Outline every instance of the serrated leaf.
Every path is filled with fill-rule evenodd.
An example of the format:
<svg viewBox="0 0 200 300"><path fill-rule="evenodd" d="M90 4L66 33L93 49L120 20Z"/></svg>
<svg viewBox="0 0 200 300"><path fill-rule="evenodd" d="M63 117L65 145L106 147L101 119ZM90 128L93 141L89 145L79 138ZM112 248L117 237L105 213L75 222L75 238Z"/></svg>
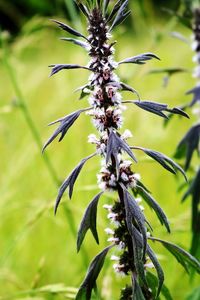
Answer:
<svg viewBox="0 0 200 300"><path fill-rule="evenodd" d="M197 124L192 127L189 130L186 134L182 139L178 145L174 157L177 158L182 158L185 156L186 156L185 165L185 167L184 167L187 172L188 167L189 168L192 157L195 150L197 150L197 151L199 155L200 149L199 151L200 135L200 124Z"/></svg>
<svg viewBox="0 0 200 300"><path fill-rule="evenodd" d="M158 281L158 285L156 298L158 297L161 291L164 281L164 274L161 266L155 254L149 245L147 247L147 253L155 268L157 273Z"/></svg>
<svg viewBox="0 0 200 300"><path fill-rule="evenodd" d="M76 120L84 110L83 108L83 110L79 110L72 113L71 114L57 120L49 124L50 125L56 124L56 123L60 122L60 124L59 126L53 134L48 140L43 147L42 152L44 152L44 151L51 142L60 134L61 134L59 141L60 142L64 137L69 129L74 123Z"/></svg>
<svg viewBox="0 0 200 300"><path fill-rule="evenodd" d="M145 53L143 54L139 54L139 55L128 58L125 59L119 62L119 64L130 63L141 64L145 64L145 62L154 58L160 60L159 57L152 53Z"/></svg>
<svg viewBox="0 0 200 300"><path fill-rule="evenodd" d="M123 1L125 2L121 1L123 2L119 1L121 2L120 8L119 8L115 18L109 30L110 31L112 31L114 27L120 24L130 15L131 11L126 11L128 4L128 0Z"/></svg>
<svg viewBox="0 0 200 300"><path fill-rule="evenodd" d="M136 187L139 195L142 196L142 197L149 206L150 207L154 210L159 219L161 224L163 225L164 224L168 232L170 232L170 228L169 223L167 217L162 209L152 196L141 186L137 184L137 186Z"/></svg>
<svg viewBox="0 0 200 300"><path fill-rule="evenodd" d="M53 65L49 65L49 67L52 67L52 71L51 72L50 77L54 75L62 70L67 69L65 70L74 69L82 69L91 70L90 68L82 66L75 64L51 64Z"/></svg>
<svg viewBox="0 0 200 300"><path fill-rule="evenodd" d="M176 259L184 268L187 272L189 271L189 267L193 268L195 270L200 274L200 262L194 257L189 253L182 248L176 245L171 243L157 238L151 237L150 238L153 242L154 241L161 243Z"/></svg>
<svg viewBox="0 0 200 300"><path fill-rule="evenodd" d="M133 197L127 190L124 186L122 186L123 192L123 197L125 208L126 215L126 219L127 227L129 231L130 236L132 233L133 219L137 224L143 239L142 249L143 251L143 258L145 257L147 245L147 240L145 222L145 218L141 210Z"/></svg>
<svg viewBox="0 0 200 300"><path fill-rule="evenodd" d="M72 38L66 38L62 37L64 38L60 38L61 40L74 43L76 45L80 46L85 49L88 50L90 47L88 43L83 41Z"/></svg>
<svg viewBox="0 0 200 300"><path fill-rule="evenodd" d="M71 173L68 177L62 184L59 190L58 196L57 197L54 211L56 215L57 209L58 207L62 197L66 189L69 187L69 198L71 198L73 193L73 188L77 178L85 163L91 158L97 154L95 153L83 159L82 160Z"/></svg>
<svg viewBox="0 0 200 300"><path fill-rule="evenodd" d="M137 149L141 150L156 161L161 165L167 170L172 173L175 174L177 173L177 170L181 172L187 182L187 178L185 173L183 169L175 162L173 160L162 153L158 152L154 150L149 149L141 147L133 147L133 149Z"/></svg>
<svg viewBox="0 0 200 300"><path fill-rule="evenodd" d="M107 147L106 162L107 163L109 162L112 157L114 157L116 164L117 170L117 172L119 167L118 164L119 164L118 159L118 155L121 150L125 151L136 163L137 161L131 150L126 142L119 137L118 134L111 130L109 135Z"/></svg>
<svg viewBox="0 0 200 300"><path fill-rule="evenodd" d="M90 300L91 298L92 291L96 284L96 281L101 270L103 266L105 259L106 255L111 248L110 246L106 248L94 258L89 267L88 271L84 280L80 287L75 299L78 300Z"/></svg>
<svg viewBox="0 0 200 300"><path fill-rule="evenodd" d="M190 104L189 106L191 107L193 106L198 102L200 102L200 86L198 86L190 90L186 93L186 95L193 94L193 99Z"/></svg>
<svg viewBox="0 0 200 300"><path fill-rule="evenodd" d="M72 28L68 25L56 20L52 19L51 21L55 23L62 29L65 31L66 31L71 34L76 36L81 37L87 40L87 38L82 34L76 30Z"/></svg>
<svg viewBox="0 0 200 300"><path fill-rule="evenodd" d="M97 208L99 199L103 192L100 192L99 194L95 196L88 206L85 212L79 228L77 242L77 252L79 252L80 248L85 236L88 229L90 229L97 243L98 244L99 244L99 240L97 231L96 226Z"/></svg>

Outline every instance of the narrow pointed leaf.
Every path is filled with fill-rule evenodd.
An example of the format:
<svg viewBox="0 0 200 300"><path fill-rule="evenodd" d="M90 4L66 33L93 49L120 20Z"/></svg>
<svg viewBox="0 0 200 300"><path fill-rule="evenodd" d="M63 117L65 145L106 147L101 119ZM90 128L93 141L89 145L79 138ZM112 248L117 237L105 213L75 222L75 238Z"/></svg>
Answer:
<svg viewBox="0 0 200 300"><path fill-rule="evenodd" d="M42 149L43 153L44 151L49 144L60 134L61 134L61 136L59 140L60 141L63 139L69 129L74 123L76 120L84 110L79 110L72 113L71 114L64 117L49 124L50 125L52 125L56 123L60 122L60 124L58 128L57 128L53 134L48 140L43 147L43 151Z"/></svg>
<svg viewBox="0 0 200 300"><path fill-rule="evenodd" d="M188 167L189 168L192 157L195 150L199 153L200 152L199 148L200 138L200 124L197 124L192 127L189 130L186 134L182 139L178 145L176 150L175 157L176 158L183 158L184 156L186 157L185 162L185 167L184 167L187 172Z"/></svg>
<svg viewBox="0 0 200 300"><path fill-rule="evenodd" d="M130 63L141 64L145 64L145 62L154 58L160 60L155 54L151 53L146 53L142 54L128 58L125 59L119 62L119 64Z"/></svg>
<svg viewBox="0 0 200 300"><path fill-rule="evenodd" d="M109 135L108 143L107 148L106 162L108 163L111 158L111 156L114 156L117 160L117 156L119 152L119 151L124 150L136 163L137 161L131 150L127 144L127 143L122 140L114 131L111 131Z"/></svg>
<svg viewBox="0 0 200 300"><path fill-rule="evenodd" d="M77 4L79 8L82 12L87 18L88 20L90 16L90 14L87 8L84 4L80 3L77 3Z"/></svg>
<svg viewBox="0 0 200 300"><path fill-rule="evenodd" d="M146 250L147 244L147 240L145 222L145 218L141 210L133 197L127 190L125 187L121 187L123 188L125 209L126 213L126 221L129 232L131 235L133 223L133 219L138 225L138 227L143 238L143 257L145 257Z"/></svg>
<svg viewBox="0 0 200 300"><path fill-rule="evenodd" d="M167 170L172 173L175 174L177 173L177 170L181 172L187 182L187 178L185 173L183 169L175 162L171 159L165 155L161 153L154 150L149 149L140 147L138 148L140 149L144 152L149 156L159 163L161 165Z"/></svg>
<svg viewBox="0 0 200 300"><path fill-rule="evenodd" d="M130 11L127 12L126 10L128 5L128 0L125 0L125 1L121 3L120 7L112 24L109 31L112 31L114 27L118 25L124 21L126 17L130 14Z"/></svg>
<svg viewBox="0 0 200 300"><path fill-rule="evenodd" d="M170 228L169 223L167 217L162 209L152 196L147 192L144 188L137 184L137 190L139 195L142 196L142 197L149 206L150 207L154 210L159 219L161 224L163 225L164 224L168 232L170 232Z"/></svg>
<svg viewBox="0 0 200 300"><path fill-rule="evenodd" d="M198 86L190 90L186 93L187 95L192 94L193 94L193 99L190 104L190 108L191 107L197 103L198 102L200 102L200 86Z"/></svg>
<svg viewBox="0 0 200 300"><path fill-rule="evenodd" d="M91 299L92 291L96 284L96 281L103 266L105 259L106 256L111 247L108 247L106 248L94 258L89 267L88 271L84 280L77 294L75 299L78 300L89 300Z"/></svg>
<svg viewBox="0 0 200 300"><path fill-rule="evenodd" d="M157 295L156 298L158 297L161 291L164 281L164 273L160 264L155 254L149 245L147 247L147 253L155 268L157 273L158 281Z"/></svg>
<svg viewBox="0 0 200 300"><path fill-rule="evenodd" d="M69 186L69 198L71 198L73 193L73 188L77 178L85 163L91 158L97 154L93 154L83 159L82 160L77 166L71 173L65 181L64 181L59 190L59 192L56 200L55 209L54 208L55 214L56 214L58 206L65 191Z"/></svg>
<svg viewBox="0 0 200 300"><path fill-rule="evenodd" d="M152 237L150 238L153 242L154 241L161 243L176 259L184 268L187 271L187 273L190 267L197 271L200 275L200 262L194 257L189 253L182 248L176 245L171 243L157 238Z"/></svg>
<svg viewBox="0 0 200 300"><path fill-rule="evenodd" d="M139 100L140 100L140 96L138 92L133 88L126 84L122 82L120 82L120 84L122 91L129 91L136 94Z"/></svg>
<svg viewBox="0 0 200 300"><path fill-rule="evenodd" d="M116 4L114 6L108 18L107 17L107 22L110 22L114 17L120 8L123 2L123 0L118 0Z"/></svg>
<svg viewBox="0 0 200 300"><path fill-rule="evenodd" d="M51 21L57 24L59 27L65 31L66 31L71 34L76 36L81 37L87 40L87 38L82 34L76 30L72 28L68 25L56 20L54 20L52 19Z"/></svg>
<svg viewBox="0 0 200 300"><path fill-rule="evenodd" d="M93 200L91 201L86 210L83 218L80 225L78 233L77 244L77 252L79 252L81 245L88 230L89 229L90 229L97 243L98 244L99 244L99 240L97 231L96 226L97 208L99 199L103 192L100 192L99 194L95 196Z"/></svg>
<svg viewBox="0 0 200 300"><path fill-rule="evenodd" d="M104 0L103 3L103 8L104 14L106 14L108 6L110 2L110 0Z"/></svg>
<svg viewBox="0 0 200 300"><path fill-rule="evenodd" d="M132 283L133 289L133 300L145 300L145 298L143 294L140 286L137 280L134 276L132 276L132 280L133 284Z"/></svg>
<svg viewBox="0 0 200 300"><path fill-rule="evenodd" d="M75 64L53 64L48 67L52 67L52 71L51 72L50 77L62 70L67 69L65 70L74 69L82 69L91 70L87 67L82 66Z"/></svg>
<svg viewBox="0 0 200 300"><path fill-rule="evenodd" d="M169 112L173 114L178 114L183 116L189 118L187 114L182 110L179 108L177 108L169 109L167 105L168 104L164 104L150 101L126 101L123 103L132 103L136 105L142 109L143 109L147 111L157 115L166 119L168 119L168 116L162 112Z"/></svg>
<svg viewBox="0 0 200 300"><path fill-rule="evenodd" d="M74 43L74 44L82 47L83 48L88 50L90 46L89 45L88 43L83 41L72 38L63 38L65 37L61 38L61 40Z"/></svg>

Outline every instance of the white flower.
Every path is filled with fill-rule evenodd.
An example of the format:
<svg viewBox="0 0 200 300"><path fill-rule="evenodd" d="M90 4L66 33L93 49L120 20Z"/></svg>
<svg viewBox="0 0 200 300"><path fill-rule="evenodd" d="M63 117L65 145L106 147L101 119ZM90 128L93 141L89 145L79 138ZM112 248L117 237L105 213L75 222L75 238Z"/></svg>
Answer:
<svg viewBox="0 0 200 300"><path fill-rule="evenodd" d="M104 207L102 208L109 210L107 211L111 211L113 207L114 206L106 204L102 206Z"/></svg>
<svg viewBox="0 0 200 300"><path fill-rule="evenodd" d="M107 228L103 230L107 233L106 234L110 235L114 235L114 231L112 229L108 228Z"/></svg>
<svg viewBox="0 0 200 300"><path fill-rule="evenodd" d="M106 240L109 242L114 243L118 243L119 241L119 239L114 237L111 237Z"/></svg>
<svg viewBox="0 0 200 300"><path fill-rule="evenodd" d="M126 129L122 135L121 134L121 138L125 140L129 138L132 138L132 132L131 134L130 130Z"/></svg>
<svg viewBox="0 0 200 300"><path fill-rule="evenodd" d="M122 180L126 182L130 180L129 179L126 173L124 172L122 172L120 176Z"/></svg>
<svg viewBox="0 0 200 300"><path fill-rule="evenodd" d="M124 277L126 275L123 270L124 268L124 264L120 265L122 264L114 264L113 267L116 273Z"/></svg>
<svg viewBox="0 0 200 300"><path fill-rule="evenodd" d="M124 160L120 165L120 169L125 169L130 168L130 167L132 164L132 162L128 160Z"/></svg>
<svg viewBox="0 0 200 300"><path fill-rule="evenodd" d="M119 250L120 251L124 249L125 249L125 243L121 241L120 242L117 246Z"/></svg>
<svg viewBox="0 0 200 300"><path fill-rule="evenodd" d="M136 174L135 172L134 177L136 181L141 179L141 175L137 173Z"/></svg>
<svg viewBox="0 0 200 300"><path fill-rule="evenodd" d="M136 203L138 203L138 204L142 202L142 199L140 197L136 197L138 198L135 198Z"/></svg>
<svg viewBox="0 0 200 300"><path fill-rule="evenodd" d="M198 66L194 69L193 76L193 77L198 78L200 78L200 66Z"/></svg>
<svg viewBox="0 0 200 300"><path fill-rule="evenodd" d="M144 264L145 269L146 268L153 269L154 267L153 263L151 262L149 263Z"/></svg>
<svg viewBox="0 0 200 300"><path fill-rule="evenodd" d="M192 43L192 50L196 51L195 50L197 49L198 43L195 39Z"/></svg>
<svg viewBox="0 0 200 300"><path fill-rule="evenodd" d="M118 256L112 255L111 258L112 261L119 261L120 258Z"/></svg>
<svg viewBox="0 0 200 300"><path fill-rule="evenodd" d="M95 134L90 134L88 137L88 142L94 144L98 144L99 142L99 141L96 136Z"/></svg>

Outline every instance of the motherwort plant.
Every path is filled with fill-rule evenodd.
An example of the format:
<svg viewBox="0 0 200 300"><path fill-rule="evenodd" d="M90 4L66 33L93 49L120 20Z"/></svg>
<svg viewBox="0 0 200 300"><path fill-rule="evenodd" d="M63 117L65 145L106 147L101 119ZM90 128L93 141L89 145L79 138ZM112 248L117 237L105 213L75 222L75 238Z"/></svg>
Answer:
<svg viewBox="0 0 200 300"><path fill-rule="evenodd" d="M185 177L184 171L174 162L163 154L143 147L129 146L127 140L131 135L129 130L119 133L123 123L122 108L124 104L133 104L144 110L167 119L166 113L172 113L187 116L183 111L177 108L169 109L167 105L148 101L142 101L134 89L121 81L114 71L123 64L143 64L147 61L158 57L150 52L124 59L116 63L113 58L115 42L110 42L112 30L123 21L131 13L128 9L128 1L117 0L110 10L110 0L98 1L76 1L77 5L86 17L88 24L88 35L86 36L67 25L58 21L53 20L60 28L77 38L64 38L66 42L71 42L83 48L88 52L90 60L87 66L83 66L76 64L61 64L51 65L52 69L51 76L65 69L85 69L91 73L87 84L80 88L81 94L81 99L88 95L90 107L78 110L50 124L60 123L57 129L45 145L44 149L60 134L60 142L64 137L68 130L79 116L84 113L92 117L92 121L98 132L98 136L93 134L89 136L89 142L95 145L95 153L83 159L62 184L59 191L55 206L55 213L66 189L69 188L69 197L72 197L74 185L80 172L87 161L97 155L101 158L101 167L98 177L100 191L88 205L78 231L77 250L79 251L87 231L90 229L97 243L99 242L96 224L97 210L99 199L107 191L113 192L116 196L116 201L111 205L105 204L104 208L108 211L108 217L110 221L110 228L106 228L105 232L109 235L108 241L109 245L92 260L86 276L77 294L76 299L91 299L93 290L96 291L96 280L103 266L105 258L108 252L118 251L110 258L115 261L113 266L115 271L130 278L130 283L121 292L120 300L135 299L139 300L146 299L154 299L159 297L160 292L166 294L166 288L163 288L164 274L159 262L149 243L153 241L158 242L168 249L187 270L190 265L200 273L200 263L182 249L170 243L153 237L151 226L144 215L140 197L154 210L159 220L166 228L169 233L170 229L166 215L147 189L140 180L140 176L134 172L134 165L137 161L134 152L141 151L155 160L171 173L176 173L178 169ZM121 91L128 91L137 95L137 100L129 101L122 101ZM153 267L157 273L157 277L149 270ZM127 155L131 160L126 160Z"/></svg>

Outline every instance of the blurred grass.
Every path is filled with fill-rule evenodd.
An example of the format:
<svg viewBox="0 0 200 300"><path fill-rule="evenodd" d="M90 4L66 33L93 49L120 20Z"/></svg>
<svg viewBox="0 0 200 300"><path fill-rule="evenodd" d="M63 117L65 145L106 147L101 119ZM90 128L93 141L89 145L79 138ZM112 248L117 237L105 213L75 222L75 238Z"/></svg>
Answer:
<svg viewBox="0 0 200 300"><path fill-rule="evenodd" d="M41 153L38 149L27 126L19 108L16 104L16 96L2 60L2 50L0 56L0 73L2 87L0 91L0 109L1 119L0 126L1 142L0 146L1 156L0 164L1 172L0 177L1 181L0 192L1 197L0 208L1 223L0 228L0 242L1 248L0 271L0 299L42 286L64 283L68 287L78 287L85 274L86 269L81 260L81 254L76 255L76 242L69 227L64 208L64 202L68 201L67 205L74 214L77 229L86 206L98 190L96 186L96 174L99 168L100 160L95 158L87 163L79 177L75 189L73 198L70 202L66 194L56 217L53 214L53 204L57 191L51 180L43 163ZM79 95L72 92L87 81L88 72L76 71L63 72L52 78L48 78L49 71L47 65L54 63L74 63L87 64L87 55L75 46L57 41L63 33L49 27L37 30L30 30L38 21L37 17L31 24L27 35L25 29L12 45L10 61L17 74L17 78L32 117L41 134L41 138L44 142L53 131L52 127L48 128L46 124L75 110L87 106L87 100L77 101ZM153 68L175 67L193 67L188 46L173 39L165 33L175 24L172 20L163 31L163 21L158 19L156 24L152 14L147 27L147 21L139 18L134 23L135 33L128 31L123 27L117 31L115 37L118 41L116 55L117 59L148 51L154 52L161 58L161 62L151 62L144 66L122 66L118 75L140 92L142 99L169 103L172 107L189 99L183 94L193 86L194 82L190 74L183 74L171 78L169 86L164 90L161 75L146 75ZM180 176L175 177L155 164L142 160L134 169L141 174L144 182L164 209L170 220L173 233L169 236L157 221L155 214L146 208L147 215L153 227L155 236L168 239L189 249L190 239L190 202L180 205L180 194L177 194L177 186L184 181ZM131 106L124 114L126 116L124 129L130 128L133 132L132 144L139 145L161 151L170 156L174 153L176 145L193 120L175 118L165 130L163 126L163 120ZM81 159L94 151L93 146L87 144L87 136L95 131L88 117L83 115L79 118L62 143L53 143L48 150L48 154L52 161L61 180L67 176L72 169ZM199 283L198 277L192 283L182 269L164 250L153 245L160 257L166 276L166 285L171 289L174 300L184 299ZM100 276L100 286L105 299L110 300L117 299L119 290L115 286L122 286L125 280L114 276L111 264L107 259L108 268ZM109 195L102 198L99 206L98 225L100 236L100 246L96 246L89 233L84 244L90 259L107 244L103 229L109 225L101 205L109 201ZM28 298L51 299L50 293L42 294L34 294L30 292ZM36 286L34 284L42 258L44 260ZM54 299L63 299L63 295L53 295ZM124 99L130 99L130 94L124 94ZM49 24L44 18L43 25ZM15 298L23 298L19 295ZM137 17L137 6L135 14Z"/></svg>

